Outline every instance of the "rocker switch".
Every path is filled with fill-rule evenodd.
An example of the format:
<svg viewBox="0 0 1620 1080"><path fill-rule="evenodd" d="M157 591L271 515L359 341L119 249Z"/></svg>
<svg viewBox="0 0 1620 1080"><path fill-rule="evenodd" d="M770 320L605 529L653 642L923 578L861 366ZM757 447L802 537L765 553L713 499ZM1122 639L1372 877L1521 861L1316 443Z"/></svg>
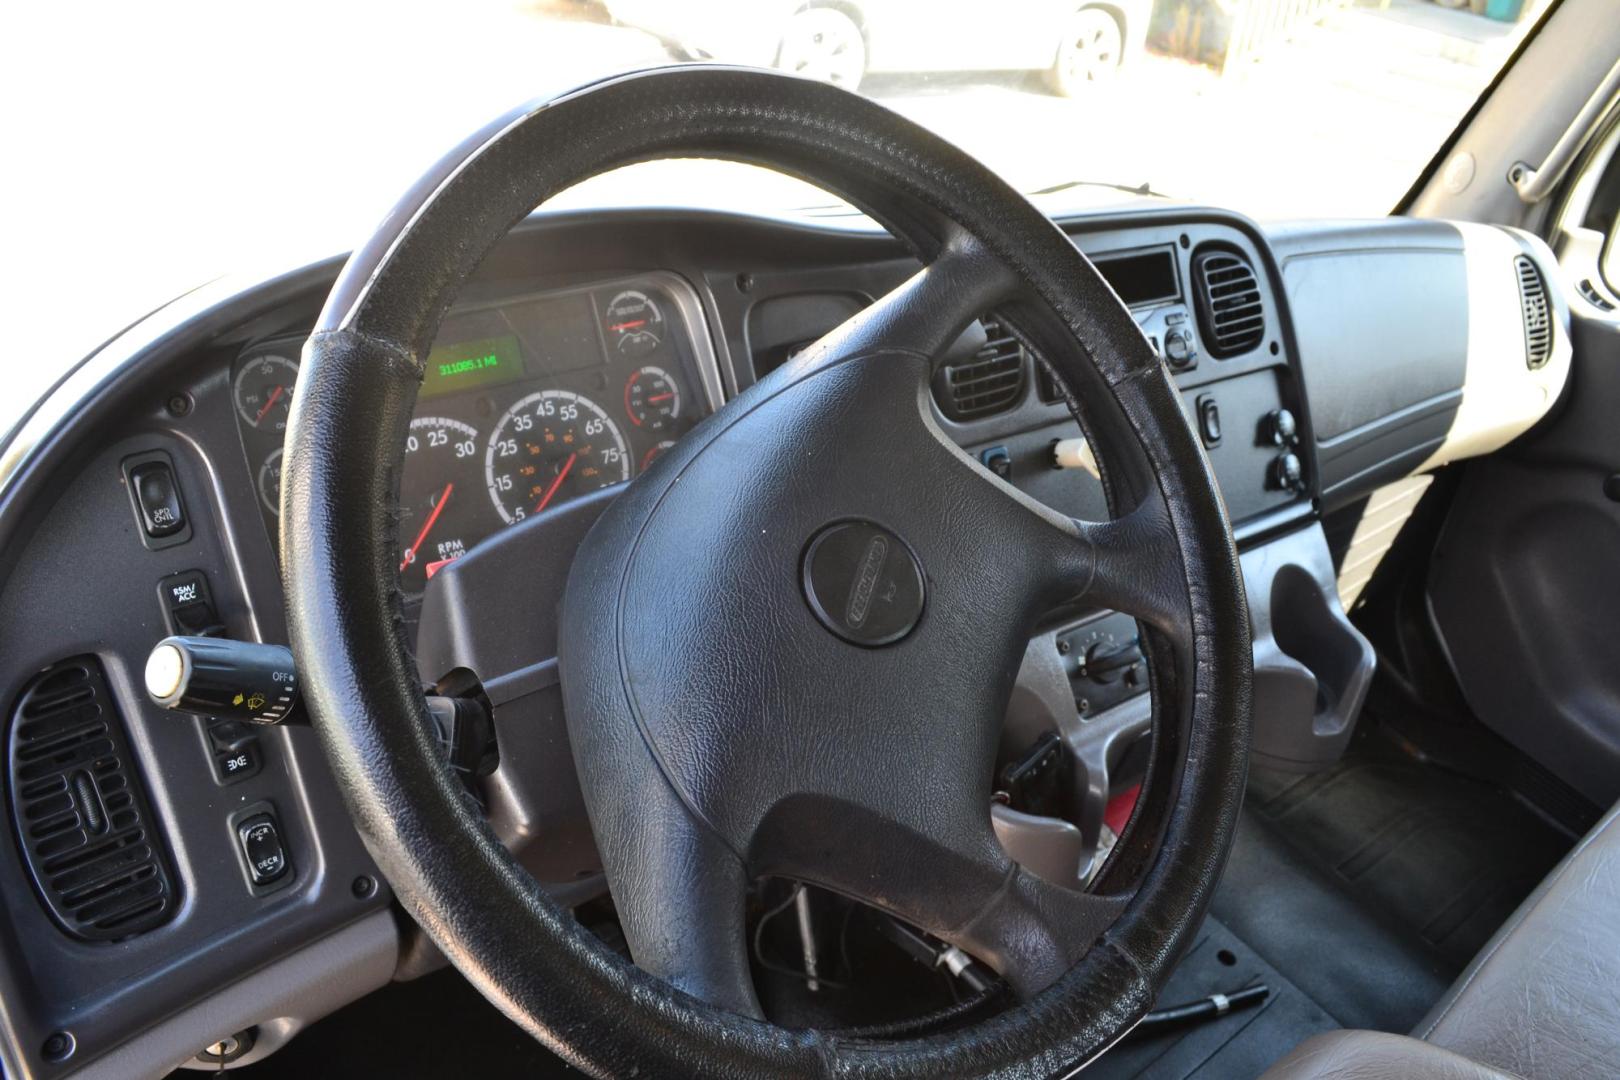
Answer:
<svg viewBox="0 0 1620 1080"><path fill-rule="evenodd" d="M268 813L260 813L241 821L237 827L238 839L254 885L259 886L274 882L285 874L288 868L288 861L276 818Z"/></svg>
<svg viewBox="0 0 1620 1080"><path fill-rule="evenodd" d="M166 537L178 532L185 527L185 517L173 471L165 461L149 461L137 466L129 472L145 533L154 539Z"/></svg>

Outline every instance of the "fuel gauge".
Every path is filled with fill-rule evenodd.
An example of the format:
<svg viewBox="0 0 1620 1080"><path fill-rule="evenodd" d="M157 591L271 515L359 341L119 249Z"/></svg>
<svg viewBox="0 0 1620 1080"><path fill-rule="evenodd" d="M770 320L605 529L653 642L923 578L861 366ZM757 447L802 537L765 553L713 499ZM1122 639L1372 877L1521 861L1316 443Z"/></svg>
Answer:
<svg viewBox="0 0 1620 1080"><path fill-rule="evenodd" d="M626 290L614 295L604 308L604 323L608 344L619 356L632 358L646 356L659 347L664 331L663 316L657 304L644 292L637 290Z"/></svg>

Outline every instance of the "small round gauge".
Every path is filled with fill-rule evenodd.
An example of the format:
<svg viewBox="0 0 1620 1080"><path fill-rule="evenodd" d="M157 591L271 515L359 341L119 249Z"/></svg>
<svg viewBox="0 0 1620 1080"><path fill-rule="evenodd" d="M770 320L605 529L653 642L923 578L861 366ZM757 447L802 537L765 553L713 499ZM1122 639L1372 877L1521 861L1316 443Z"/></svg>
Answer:
<svg viewBox="0 0 1620 1080"><path fill-rule="evenodd" d="M279 516L283 449L277 448L264 461L258 470L257 485L261 500L273 515Z"/></svg>
<svg viewBox="0 0 1620 1080"><path fill-rule="evenodd" d="M507 523L514 523L575 497L629 478L631 464L622 433L596 402L570 391L548 390L531 394L515 403L500 419L492 435L485 458L485 481L497 511Z"/></svg>
<svg viewBox="0 0 1620 1080"><path fill-rule="evenodd" d="M670 425L679 415L681 404L680 389L674 378L661 367L647 366L636 371L627 380L624 391L624 401L626 412L632 424L645 430L659 431Z"/></svg>
<svg viewBox="0 0 1620 1080"><path fill-rule="evenodd" d="M289 408L299 369L296 360L276 354L264 354L250 359L241 366L235 379L234 396L236 407L243 420L254 429L277 432L285 430Z"/></svg>
<svg viewBox="0 0 1620 1080"><path fill-rule="evenodd" d="M664 331L663 316L658 306L646 293L636 290L626 290L615 295L608 303L604 311L605 330L610 347L622 357L640 357L650 354L659 346Z"/></svg>
<svg viewBox="0 0 1620 1080"><path fill-rule="evenodd" d="M482 481L478 458L480 435L475 428L459 420L436 416L414 418L408 428L400 495L401 588L409 594L421 593L438 569L462 555L496 526L476 492Z"/></svg>
<svg viewBox="0 0 1620 1080"><path fill-rule="evenodd" d="M646 451L639 462L639 470L644 471L655 460L675 444L674 440L663 440Z"/></svg>

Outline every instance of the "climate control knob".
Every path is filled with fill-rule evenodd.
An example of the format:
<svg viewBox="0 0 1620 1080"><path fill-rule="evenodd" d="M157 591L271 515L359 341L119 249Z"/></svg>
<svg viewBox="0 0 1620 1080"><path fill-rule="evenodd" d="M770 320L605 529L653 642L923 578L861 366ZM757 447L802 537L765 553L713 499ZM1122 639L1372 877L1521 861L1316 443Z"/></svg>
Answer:
<svg viewBox="0 0 1620 1080"><path fill-rule="evenodd" d="M1196 351L1192 336L1187 330L1174 329L1167 332L1165 339L1165 355L1172 367L1179 370L1191 367L1196 360Z"/></svg>
<svg viewBox="0 0 1620 1080"><path fill-rule="evenodd" d="M1123 676L1134 685L1139 672L1135 671L1144 658L1139 643L1133 639L1126 642L1100 641L1090 646L1077 665L1077 674L1093 683L1106 685L1115 682Z"/></svg>

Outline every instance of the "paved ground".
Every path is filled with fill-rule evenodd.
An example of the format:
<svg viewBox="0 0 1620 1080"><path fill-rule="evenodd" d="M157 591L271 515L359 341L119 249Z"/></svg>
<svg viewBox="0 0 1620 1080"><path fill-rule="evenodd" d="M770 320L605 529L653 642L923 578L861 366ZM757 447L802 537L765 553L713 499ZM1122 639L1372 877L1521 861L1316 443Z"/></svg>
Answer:
<svg viewBox="0 0 1620 1080"><path fill-rule="evenodd" d="M0 290L33 327L51 330L36 366L4 361L8 384L43 380L66 354L81 353L131 316L214 274L295 251L330 251L357 242L415 176L467 132L519 101L602 74L664 59L659 43L636 30L570 19L507 0L431 3L420 0L291 0L258 6L183 0L161 6L46 2L4 18L0 49L0 139L29 166L7 171ZM1380 214L1395 202L1513 43L1504 26L1418 0L1392 0L1389 10L1351 9L1275 48L1243 72L1220 77L1206 68L1159 56L1138 56L1113 86L1072 102L1051 96L1029 75L873 76L863 90L976 153L1026 190L1076 178L1150 184L1163 192L1237 207L1258 216ZM573 200L694 202L790 207L824 202L824 196L781 178L667 164L598 182Z"/></svg>

